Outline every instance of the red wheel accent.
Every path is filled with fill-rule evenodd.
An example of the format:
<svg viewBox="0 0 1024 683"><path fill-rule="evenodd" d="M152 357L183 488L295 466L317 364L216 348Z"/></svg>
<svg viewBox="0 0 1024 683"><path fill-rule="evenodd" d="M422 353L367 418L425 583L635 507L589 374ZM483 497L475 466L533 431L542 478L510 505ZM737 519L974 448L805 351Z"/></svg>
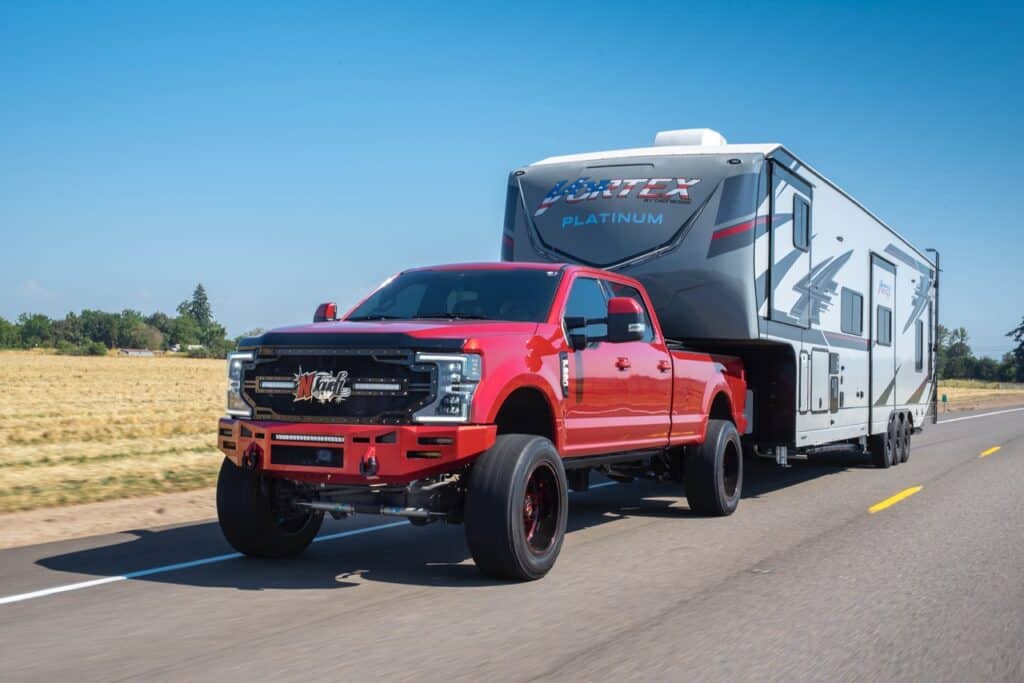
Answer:
<svg viewBox="0 0 1024 683"><path fill-rule="evenodd" d="M527 483L523 504L523 531L527 546L533 553L542 553L549 548L554 539L559 513L559 501L557 481L554 471L546 464L538 467L531 473Z"/></svg>

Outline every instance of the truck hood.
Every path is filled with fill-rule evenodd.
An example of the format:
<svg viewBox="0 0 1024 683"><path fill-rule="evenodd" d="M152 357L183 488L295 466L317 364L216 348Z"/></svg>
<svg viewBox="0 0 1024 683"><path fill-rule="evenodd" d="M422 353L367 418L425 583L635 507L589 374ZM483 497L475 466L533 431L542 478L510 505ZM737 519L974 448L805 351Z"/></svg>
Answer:
<svg viewBox="0 0 1024 683"><path fill-rule="evenodd" d="M309 346L313 347L352 346L391 348L459 348L469 338L515 335L531 336L539 324L532 322L517 322L478 320L355 321L342 321L337 321L280 327L258 336L245 339L239 344L241 348L264 346Z"/></svg>

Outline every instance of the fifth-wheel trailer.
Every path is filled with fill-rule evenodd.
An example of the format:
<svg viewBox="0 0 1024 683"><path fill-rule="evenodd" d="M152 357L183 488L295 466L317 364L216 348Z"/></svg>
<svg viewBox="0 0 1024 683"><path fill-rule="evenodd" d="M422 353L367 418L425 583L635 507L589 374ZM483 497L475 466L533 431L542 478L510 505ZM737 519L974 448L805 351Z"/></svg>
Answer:
<svg viewBox="0 0 1024 683"><path fill-rule="evenodd" d="M509 177L502 248L503 261L576 262L627 274L645 284L666 335L696 349L726 352L743 358L750 392L747 442L753 450L785 464L790 456L842 443L870 451L876 466L887 467L909 458L910 437L935 410L935 351L938 285L938 253L931 259L835 184L779 144L731 144L709 128L658 132L653 146L551 157L516 170Z"/></svg>

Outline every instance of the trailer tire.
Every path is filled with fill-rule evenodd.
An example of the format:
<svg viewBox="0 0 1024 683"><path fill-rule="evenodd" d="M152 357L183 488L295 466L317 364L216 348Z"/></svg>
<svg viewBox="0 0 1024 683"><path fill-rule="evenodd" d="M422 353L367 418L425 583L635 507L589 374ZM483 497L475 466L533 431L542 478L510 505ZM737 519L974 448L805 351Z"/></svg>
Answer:
<svg viewBox="0 0 1024 683"><path fill-rule="evenodd" d="M895 420L891 415L886 431L881 434L872 435L870 438L870 452L873 465L878 468L888 468L898 462L896 439Z"/></svg>
<svg viewBox="0 0 1024 683"><path fill-rule="evenodd" d="M909 419L900 420L900 431L901 435L900 442L899 463L904 463L908 461L910 456L912 429Z"/></svg>
<svg viewBox="0 0 1024 683"><path fill-rule="evenodd" d="M568 511L567 481L562 460L551 441L543 437L526 434L506 434L498 436L494 445L475 460L470 471L465 507L465 533L470 552L480 572L495 579L534 580L543 577L554 565L563 543Z"/></svg>
<svg viewBox="0 0 1024 683"><path fill-rule="evenodd" d="M709 516L727 516L734 512L742 495L743 463L741 439L735 426L731 421L712 419L708 423L704 442L698 446L687 447L684 465L684 479L685 491L690 510L697 514Z"/></svg>
<svg viewBox="0 0 1024 683"><path fill-rule="evenodd" d="M247 556L266 558L283 558L297 556L310 544L318 532L323 520L323 512L296 513L290 510L283 512L274 504L273 487L280 484L274 480L262 481L258 473L238 467L225 457L219 473L216 496L219 525L225 538L232 547Z"/></svg>

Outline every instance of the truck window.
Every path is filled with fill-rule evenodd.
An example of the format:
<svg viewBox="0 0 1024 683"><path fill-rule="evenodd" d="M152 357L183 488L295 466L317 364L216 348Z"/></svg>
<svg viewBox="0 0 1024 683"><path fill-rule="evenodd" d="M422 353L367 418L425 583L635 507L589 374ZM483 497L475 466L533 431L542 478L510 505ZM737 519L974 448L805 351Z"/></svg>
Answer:
<svg viewBox="0 0 1024 683"><path fill-rule="evenodd" d="M842 288L841 293L841 331L845 333L854 335L861 336L863 332L863 299L862 295L847 288Z"/></svg>
<svg viewBox="0 0 1024 683"><path fill-rule="evenodd" d="M881 306L877 306L877 327L876 340L879 345L886 346L891 346L892 342L892 313L891 309Z"/></svg>
<svg viewBox="0 0 1024 683"><path fill-rule="evenodd" d="M397 276L380 288L348 316L347 320L458 318L532 322L541 322L547 318L560 278L559 270L522 269L518 270L469 268L465 270L448 269L408 271Z"/></svg>
<svg viewBox="0 0 1024 683"><path fill-rule="evenodd" d="M647 342L653 341L653 328L648 311L642 296L637 288L605 280L605 285L607 286L612 297L626 297L634 299L641 307L643 314L643 322L646 328L642 341Z"/></svg>
<svg viewBox="0 0 1024 683"><path fill-rule="evenodd" d="M584 317L588 319L605 319L607 315L607 301L604 290L596 279L589 278L577 278L573 283L566 305L564 317ZM584 331L588 339L598 339L607 337L607 326L606 322L587 324Z"/></svg>
<svg viewBox="0 0 1024 683"><path fill-rule="evenodd" d="M808 251L810 243L810 208L807 202L795 194L794 199L793 222L793 235L794 247L803 251Z"/></svg>

